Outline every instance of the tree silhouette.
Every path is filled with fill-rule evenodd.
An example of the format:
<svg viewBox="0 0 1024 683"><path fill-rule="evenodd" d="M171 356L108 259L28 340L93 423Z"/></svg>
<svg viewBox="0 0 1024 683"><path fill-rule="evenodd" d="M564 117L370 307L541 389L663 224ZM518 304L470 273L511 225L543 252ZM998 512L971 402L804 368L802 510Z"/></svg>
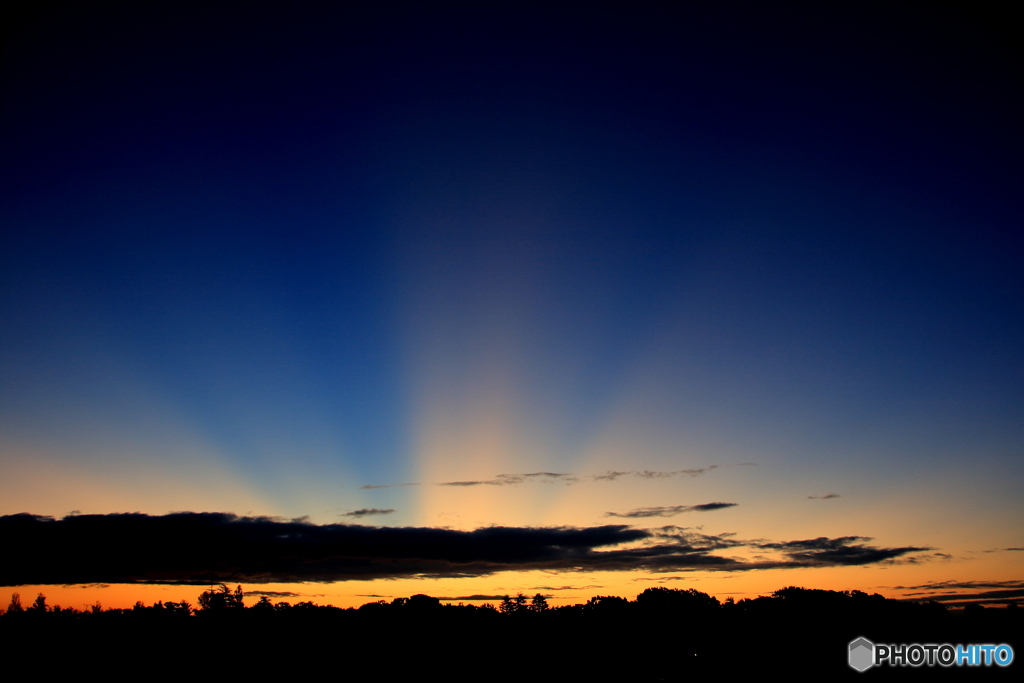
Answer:
<svg viewBox="0 0 1024 683"><path fill-rule="evenodd" d="M43 613L47 612L47 608L45 594L39 593L36 598L29 610L30 611L38 613Z"/></svg>
<svg viewBox="0 0 1024 683"><path fill-rule="evenodd" d="M441 607L440 599L423 594L417 594L410 597L405 605L409 608L421 610L424 609L435 609Z"/></svg>
<svg viewBox="0 0 1024 683"><path fill-rule="evenodd" d="M259 601L254 605L252 609L263 610L273 610L273 605L266 595L260 597Z"/></svg>
<svg viewBox="0 0 1024 683"><path fill-rule="evenodd" d="M527 600L526 596L522 593L518 593L513 599L506 595L504 596L501 604L499 607L499 611L504 614L520 614L528 611Z"/></svg>
<svg viewBox="0 0 1024 683"><path fill-rule="evenodd" d="M594 596L583 606L587 613L605 615L622 613L630 608L630 601L624 598L617 596Z"/></svg>
<svg viewBox="0 0 1024 683"><path fill-rule="evenodd" d="M716 611L719 607L718 599L695 589L672 589L664 587L653 587L645 590L637 596L636 601L637 605L646 610L665 611L683 610L692 611Z"/></svg>
<svg viewBox="0 0 1024 683"><path fill-rule="evenodd" d="M212 589L201 594L198 600L201 610L205 612L217 612L230 609L244 609L243 594L240 584L233 593L225 584L220 584L219 589Z"/></svg>

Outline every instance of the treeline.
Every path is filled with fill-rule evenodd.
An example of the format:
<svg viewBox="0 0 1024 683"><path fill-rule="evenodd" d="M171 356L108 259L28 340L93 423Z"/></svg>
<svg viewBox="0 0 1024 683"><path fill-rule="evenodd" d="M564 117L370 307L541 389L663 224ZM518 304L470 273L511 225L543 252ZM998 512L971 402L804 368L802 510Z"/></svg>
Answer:
<svg viewBox="0 0 1024 683"><path fill-rule="evenodd" d="M294 604L287 601L274 602L262 594L254 604L245 606L245 593L240 585L232 591L226 584L200 593L194 606L188 602L157 602L147 606L139 600L132 608L103 608L99 602L83 610L48 605L46 596L40 592L31 604L24 605L18 592L13 593L6 610L0 609L0 620L17 620L29 618L80 619L148 616L218 618L250 616L255 618L296 612L308 615L352 613L398 616L402 614L480 614L513 616L540 615L584 618L610 616L662 616L670 614L681 617L704 618L760 614L827 617L865 615L920 619L945 620L953 614L943 604L932 601L898 601L856 590L840 591L786 587L766 596L736 601L731 597L722 602L715 597L693 589L648 588L631 600L616 596L596 596L581 604L551 607L543 594L505 596L496 604L443 603L442 599L422 594L370 602L356 608L342 608L305 601ZM1005 612L1002 618L1015 618L1017 605L1011 602L1003 609L970 604L963 612L978 620L984 612L995 618L997 613Z"/></svg>
<svg viewBox="0 0 1024 683"><path fill-rule="evenodd" d="M262 596L247 606L243 589L222 586L202 592L195 605L185 602L138 603L130 609L94 607L83 610L48 605L43 594L26 606L15 595L0 619L0 636L13 652L44 656L50 648L77 657L113 650L141 665L171 653L184 653L225 674L261 674L290 662L281 675L295 675L294 667L314 669L336 659L339 666L368 668L381 680L404 680L431 670L442 671L444 680L521 680L524 659L530 661L530 680L690 680L693 676L723 672L759 674L767 663L784 663L790 670L814 669L843 676L854 671L847 666L847 645L860 636L882 643L1009 643L1019 650L1024 621L1018 608L972 608L954 612L935 602L904 602L856 591L832 591L787 587L765 597L723 601L694 589L649 588L632 599L601 595L581 604L551 607L543 594L507 596L493 604L444 604L440 599L422 594L345 609L306 602L292 604Z"/></svg>

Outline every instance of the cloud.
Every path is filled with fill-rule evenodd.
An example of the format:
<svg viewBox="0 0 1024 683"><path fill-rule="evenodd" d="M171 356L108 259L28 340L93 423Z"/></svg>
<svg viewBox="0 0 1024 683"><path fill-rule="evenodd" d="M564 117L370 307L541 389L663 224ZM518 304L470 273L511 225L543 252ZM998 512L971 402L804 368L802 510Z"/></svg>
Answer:
<svg viewBox="0 0 1024 683"><path fill-rule="evenodd" d="M0 585L107 583L165 583L207 585L213 583L294 583L414 577L447 578L485 576L506 571L539 570L554 572L597 571L630 571L671 572L701 569L739 571L773 568L857 565L891 560L925 548L879 548L865 544L870 539L854 536L773 543L742 541L730 534L708 535L685 528L638 529L623 524L588 527L489 527L466 531L438 528L397 528L339 524L316 525L309 522L219 513L178 512L158 517L138 513L69 516L61 519L25 514L0 517L0 536L12 551L0 566ZM780 552L782 559L750 561L723 556L715 553L743 546Z"/></svg>
<svg viewBox="0 0 1024 683"><path fill-rule="evenodd" d="M704 468L688 469L669 471L653 471L649 470L637 471L633 470L627 471L610 471L597 475L593 475L589 478L596 481L613 481L623 477L631 477L645 479L656 479L680 476L697 477L719 467L716 465L712 465Z"/></svg>
<svg viewBox="0 0 1024 683"><path fill-rule="evenodd" d="M750 542L740 540L733 538L734 534L726 533L711 535L692 530L687 527L680 527L672 525L669 525L650 530L652 535L652 543L660 544L668 543L686 547L694 551L708 552L750 545Z"/></svg>
<svg viewBox="0 0 1024 683"><path fill-rule="evenodd" d="M659 507L648 507L635 509L624 513L606 512L605 516L611 517L630 518L669 517L679 514L688 510L690 506L680 505L681 506Z"/></svg>
<svg viewBox="0 0 1024 683"><path fill-rule="evenodd" d="M899 563L916 564L934 561L945 561L953 559L953 555L946 553L936 552L917 555L911 555L898 559L891 560L892 563Z"/></svg>
<svg viewBox="0 0 1024 683"><path fill-rule="evenodd" d="M364 508L342 514L341 516L359 518L370 516L376 516L390 514L396 511L393 509Z"/></svg>
<svg viewBox="0 0 1024 683"><path fill-rule="evenodd" d="M446 597L437 598L443 602L462 601L501 601L507 596L506 594L496 595L475 594L473 595Z"/></svg>
<svg viewBox="0 0 1024 683"><path fill-rule="evenodd" d="M246 596L265 596L269 598L303 597L305 594L287 591L274 591L252 590L248 590L244 592Z"/></svg>
<svg viewBox="0 0 1024 683"><path fill-rule="evenodd" d="M894 586L893 588L897 590L917 590L934 591L948 589L966 589L970 590L983 589L994 589L1017 588L1024 589L1024 580L994 581L958 581L948 580L939 582L930 582L925 584L913 586Z"/></svg>
<svg viewBox="0 0 1024 683"><path fill-rule="evenodd" d="M906 597L913 597L915 601L926 600L939 602L967 604L972 603L1004 603L1008 601L1015 601L1020 598L1024 598L1024 581L1007 581L990 583L972 582L942 582L918 587L927 590L911 593L906 593ZM976 589L980 587L994 587L998 589L971 592L967 593L956 590L942 590L947 588L968 589Z"/></svg>
<svg viewBox="0 0 1024 683"><path fill-rule="evenodd" d="M831 539L825 537L782 543L766 543L758 545L759 548L780 550L793 562L813 566L827 565L852 566L872 564L901 557L911 553L932 550L926 547L878 548L862 543L873 539L866 537L849 536Z"/></svg>
<svg viewBox="0 0 1024 683"><path fill-rule="evenodd" d="M734 503L716 502L701 504L692 506L688 511L711 511L735 506L738 505Z"/></svg>
<svg viewBox="0 0 1024 683"><path fill-rule="evenodd" d="M1008 547L1006 548L1002 548L987 550L982 552L988 553L1001 552L1019 552L1024 551L1024 547Z"/></svg>
<svg viewBox="0 0 1024 683"><path fill-rule="evenodd" d="M586 528L524 528L490 527L470 531L430 528L389 528L334 524L322 525L260 517L241 517L227 513L181 513L158 516L139 514L79 515L59 520L27 514L0 517L0 535L16 553L0 565L0 585L96 583L179 583L186 584L326 581L423 576L443 577L480 576L508 570L542 568L565 571L599 562L603 554L594 549L637 541L648 536L647 532L621 525Z"/></svg>
<svg viewBox="0 0 1024 683"><path fill-rule="evenodd" d="M593 479L598 480L604 480L613 481L624 476L629 476L633 474L633 472L625 471L608 471L600 475L593 475Z"/></svg>
<svg viewBox="0 0 1024 683"><path fill-rule="evenodd" d="M444 486L467 487L474 486L494 486L517 485L533 481L551 482L560 480L567 483L576 483L578 479L568 473L537 472L521 474L499 474L495 478L488 480L443 482L437 485Z"/></svg>
<svg viewBox="0 0 1024 683"><path fill-rule="evenodd" d="M364 485L360 487L360 490L371 490L391 488L396 487L415 486L419 486L419 483L402 483L400 484L378 485Z"/></svg>
<svg viewBox="0 0 1024 683"><path fill-rule="evenodd" d="M808 499L817 499L824 500L837 498L842 497L838 494L833 493L829 493L822 496L812 495L808 496Z"/></svg>
<svg viewBox="0 0 1024 683"><path fill-rule="evenodd" d="M670 517L687 512L700 511L711 511L736 506L735 503L715 502L689 506L685 505L649 507L638 508L624 513L606 512L604 516L623 518L637 518Z"/></svg>
<svg viewBox="0 0 1024 683"><path fill-rule="evenodd" d="M667 471L637 470L623 471L607 471L601 474L578 476L571 473L545 472L498 474L491 479L438 482L431 485L454 487L495 486L519 485L534 482L552 483L557 482L569 485L581 483L585 481L613 481L623 477L646 479L659 479L680 476L697 477L719 467L716 464L702 468ZM360 487L361 490L370 490L383 489L401 486L420 486L420 482L384 485L365 485Z"/></svg>

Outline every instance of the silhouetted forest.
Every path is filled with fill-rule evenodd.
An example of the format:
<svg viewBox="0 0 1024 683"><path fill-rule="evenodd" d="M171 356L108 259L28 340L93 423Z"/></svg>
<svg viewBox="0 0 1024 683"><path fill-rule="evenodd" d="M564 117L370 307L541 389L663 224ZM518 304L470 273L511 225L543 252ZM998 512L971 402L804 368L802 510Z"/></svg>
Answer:
<svg viewBox="0 0 1024 683"><path fill-rule="evenodd" d="M444 604L437 598L421 594L344 609L307 602L273 602L264 595L247 606L243 589L222 586L201 592L195 605L185 602L136 603L132 609L105 609L98 604L85 610L48 605L44 594L25 605L16 593L0 619L3 641L14 656L46 664L47 670L74 672L87 663L118 667L197 667L218 675L293 675L300 672L399 680L434 674L444 680L567 680L680 681L703 675L758 674L773 670L837 675L965 675L961 669L874 669L858 674L847 666L847 644L861 635L877 643L1009 643L1019 652L1024 616L1016 604L998 608L975 605L954 612L935 602L904 602L856 591L843 592L787 587L768 596L724 602L694 589L648 588L633 600L612 596L596 596L583 604L550 607L545 596L507 596L495 605Z"/></svg>

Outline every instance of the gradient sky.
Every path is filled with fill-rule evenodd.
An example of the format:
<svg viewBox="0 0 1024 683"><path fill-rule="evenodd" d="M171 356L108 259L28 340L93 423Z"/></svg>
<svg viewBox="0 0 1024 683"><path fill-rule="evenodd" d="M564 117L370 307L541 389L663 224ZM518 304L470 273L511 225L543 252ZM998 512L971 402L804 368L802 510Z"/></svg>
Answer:
<svg viewBox="0 0 1024 683"><path fill-rule="evenodd" d="M270 589L341 605L421 592L447 597L539 591L570 602L664 585L745 597L791 585L909 595L1024 586L1024 265L1020 47L1008 16L902 3L630 3L369 3L361 10L277 2L53 3L7 22L0 85L0 515L208 512L390 527L675 527L749 543L716 554L759 562L771 545L826 537L903 553L857 565L727 571L511 571L475 578L276 584ZM117 603L115 588L45 586L62 604ZM194 600L197 588L129 586L129 602L179 594Z"/></svg>

